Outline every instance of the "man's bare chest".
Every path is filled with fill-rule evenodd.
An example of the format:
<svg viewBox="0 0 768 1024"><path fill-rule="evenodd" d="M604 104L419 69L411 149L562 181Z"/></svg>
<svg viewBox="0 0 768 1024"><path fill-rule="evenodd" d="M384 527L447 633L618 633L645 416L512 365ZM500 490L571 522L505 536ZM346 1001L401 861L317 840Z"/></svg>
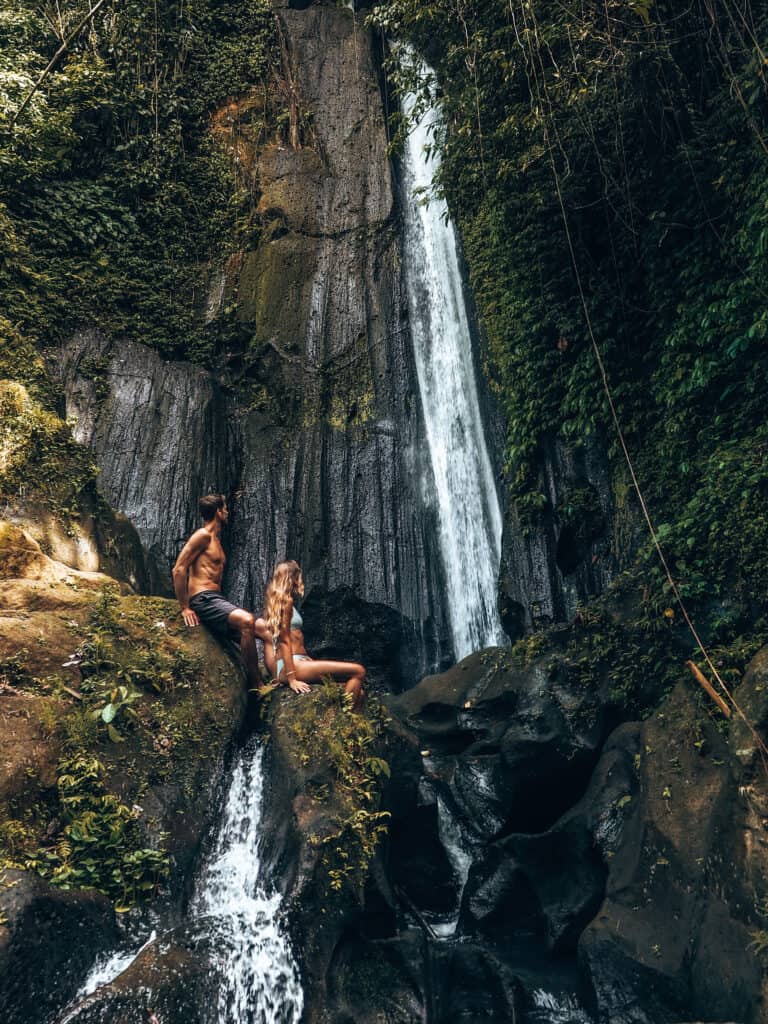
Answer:
<svg viewBox="0 0 768 1024"><path fill-rule="evenodd" d="M198 568L211 573L222 572L226 561L225 553L219 541L214 541L208 547L198 560Z"/></svg>

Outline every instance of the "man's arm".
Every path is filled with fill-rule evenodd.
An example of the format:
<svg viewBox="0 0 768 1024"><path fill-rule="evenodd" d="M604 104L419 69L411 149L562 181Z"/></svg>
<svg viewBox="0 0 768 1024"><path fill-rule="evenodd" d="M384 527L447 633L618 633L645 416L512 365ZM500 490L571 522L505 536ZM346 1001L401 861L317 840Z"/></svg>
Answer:
<svg viewBox="0 0 768 1024"><path fill-rule="evenodd" d="M200 624L197 615L189 607L188 580L189 568L210 543L211 535L208 531L201 529L194 533L180 553L172 571L174 589L181 608L183 620L189 626L196 626Z"/></svg>

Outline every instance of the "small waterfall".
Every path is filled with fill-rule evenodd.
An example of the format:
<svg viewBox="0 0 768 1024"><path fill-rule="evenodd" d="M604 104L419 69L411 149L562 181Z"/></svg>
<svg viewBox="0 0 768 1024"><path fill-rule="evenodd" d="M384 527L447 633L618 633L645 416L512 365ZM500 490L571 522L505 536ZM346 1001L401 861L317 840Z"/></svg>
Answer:
<svg viewBox="0 0 768 1024"><path fill-rule="evenodd" d="M460 915L462 898L473 860L473 853L468 845L456 815L451 812L443 798L439 794L437 798L438 818L438 833L454 873L457 893L454 913L446 920L431 923L433 930L438 938L450 938L455 935Z"/></svg>
<svg viewBox="0 0 768 1024"><path fill-rule="evenodd" d="M152 931L148 939L140 945L138 949L118 952L98 958L76 996L76 1002L78 1002L104 985L110 983L132 964L144 949L151 945L157 938L157 931Z"/></svg>
<svg viewBox="0 0 768 1024"><path fill-rule="evenodd" d="M279 893L267 891L261 878L261 819L263 792L263 747L253 739L243 751L235 767L214 852L198 883L192 911L213 941L220 977L217 1024L298 1024L303 1010L303 994L299 981L298 970L279 917L281 897Z"/></svg>
<svg viewBox="0 0 768 1024"><path fill-rule="evenodd" d="M217 1004L210 1014L211 1024L299 1024L303 1010L303 997L298 970L280 918L281 894L269 890L261 876L263 777L263 747L254 737L239 754L232 775L213 851L198 880L188 920L196 939L211 951L212 965L218 980ZM122 951L97 960L78 994L77 1002L115 979L157 938L155 931L140 948L131 952ZM61 1021L66 1024L78 1007L76 1003Z"/></svg>
<svg viewBox="0 0 768 1024"><path fill-rule="evenodd" d="M592 1019L580 1005L575 996L562 994L556 995L540 989L533 992L533 1002L535 1009L528 1015L528 1024L592 1024Z"/></svg>
<svg viewBox="0 0 768 1024"><path fill-rule="evenodd" d="M432 199L427 206L419 197L429 195L439 164L439 154L428 149L441 116L436 103L422 115L411 132L403 159L403 190L405 273L416 365L436 493L441 547L455 657L459 660L479 648L507 643L497 611L497 575L500 562L502 518L482 422L473 362L471 337L464 295L455 233L444 200ZM403 112L408 118L415 110L416 98L410 94L403 99Z"/></svg>

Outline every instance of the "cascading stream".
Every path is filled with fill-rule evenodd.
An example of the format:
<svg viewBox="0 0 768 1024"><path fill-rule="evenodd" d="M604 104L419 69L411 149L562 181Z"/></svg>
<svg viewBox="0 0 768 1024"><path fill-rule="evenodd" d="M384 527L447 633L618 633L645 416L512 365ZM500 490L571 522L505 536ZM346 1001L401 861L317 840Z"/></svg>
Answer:
<svg viewBox="0 0 768 1024"><path fill-rule="evenodd" d="M261 826L264 783L262 746L254 737L238 755L233 771L214 848L197 882L189 919L196 938L209 949L218 983L217 1006L210 1019L217 1024L299 1024L303 1010L303 997L298 970L280 918L281 895L268 889L262 876L261 850L262 846ZM134 954L119 953L96 964L78 995L80 999L113 980L132 963L143 949L154 939L154 935Z"/></svg>
<svg viewBox="0 0 768 1024"><path fill-rule="evenodd" d="M472 343L454 228L445 201L431 195L441 161L433 144L441 114L434 100L414 122L403 157L404 261L414 353L434 483L440 543L455 658L459 660L480 648L507 643L497 610L497 578L501 552L502 518L482 422L472 351ZM474 855L459 822L444 800L437 796L440 839L455 873L456 903L452 915L432 925L439 939L451 939L458 927L462 896ZM405 45L401 54L418 68L420 79L433 75ZM416 109L417 98L412 93L403 97L402 110L409 123Z"/></svg>
<svg viewBox="0 0 768 1024"><path fill-rule="evenodd" d="M433 197L426 205L419 197L430 195L440 160L438 152L427 149L440 118L439 107L434 102L411 131L403 159L403 192L405 269L414 352L436 494L441 548L455 656L457 661L480 648L507 643L497 609L497 578L501 552L502 518L483 427L473 362L472 345L455 234L445 201ZM408 94L403 101L403 112L408 118L415 108L416 98Z"/></svg>
<svg viewBox="0 0 768 1024"><path fill-rule="evenodd" d="M211 947L216 950L220 979L217 1024L298 1024L303 1010L303 998L297 967L279 917L281 894L267 891L261 878L261 822L264 783L263 747L253 739L243 751L234 769L214 852L198 883L193 912L212 939Z"/></svg>

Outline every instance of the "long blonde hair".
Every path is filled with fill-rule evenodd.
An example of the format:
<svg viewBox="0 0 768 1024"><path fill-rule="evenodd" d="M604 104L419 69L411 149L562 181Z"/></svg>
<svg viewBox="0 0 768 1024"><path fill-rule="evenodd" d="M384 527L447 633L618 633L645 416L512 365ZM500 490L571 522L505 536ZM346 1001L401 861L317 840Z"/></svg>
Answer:
<svg viewBox="0 0 768 1024"><path fill-rule="evenodd" d="M301 568L295 560L288 560L278 564L266 589L264 616L276 646L286 608L289 602L295 595L303 593L303 584L301 578Z"/></svg>

